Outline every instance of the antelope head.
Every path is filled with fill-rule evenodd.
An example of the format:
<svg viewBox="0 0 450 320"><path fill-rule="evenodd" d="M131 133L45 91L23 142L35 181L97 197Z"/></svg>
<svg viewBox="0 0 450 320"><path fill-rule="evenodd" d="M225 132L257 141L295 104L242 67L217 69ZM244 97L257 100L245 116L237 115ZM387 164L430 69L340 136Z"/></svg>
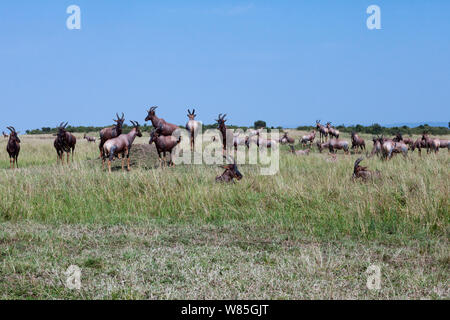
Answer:
<svg viewBox="0 0 450 320"><path fill-rule="evenodd" d="M64 122L61 122L57 129L58 129L58 133L56 134L59 140L60 139L61 141L65 141L66 137L66 128L68 123L67 121L64 125Z"/></svg>
<svg viewBox="0 0 450 320"><path fill-rule="evenodd" d="M187 112L188 111L187 117L188 115L189 120L195 120L196 115L195 113L195 109L193 109L192 113L188 108Z"/></svg>
<svg viewBox="0 0 450 320"><path fill-rule="evenodd" d="M116 127L121 128L123 124L125 119L124 118L124 114L122 111L122 115L123 116L119 117L118 113L116 113L117 119L113 119L114 122L116 122Z"/></svg>
<svg viewBox="0 0 450 320"><path fill-rule="evenodd" d="M157 128L155 128L151 131L150 136L149 144L153 144L151 143L156 142L157 138L160 136L160 132L162 129L162 125L161 125Z"/></svg>
<svg viewBox="0 0 450 320"><path fill-rule="evenodd" d="M15 129L15 128L11 126L6 128L9 130L10 130L10 139L19 143L21 142L18 136L18 134Z"/></svg>
<svg viewBox="0 0 450 320"><path fill-rule="evenodd" d="M222 117L222 114L219 114L218 120L217 118L216 120L218 124L218 127L219 129L225 126L225 122L228 120L225 119L226 115L225 113Z"/></svg>
<svg viewBox="0 0 450 320"><path fill-rule="evenodd" d="M147 109L148 114L146 118L145 117L145 121L147 121L151 120L152 117L156 116L155 110L159 107L158 106L155 106L151 107L148 111Z"/></svg>
<svg viewBox="0 0 450 320"><path fill-rule="evenodd" d="M320 121L321 120L316 120L316 128L319 129L320 129L321 126Z"/></svg>
<svg viewBox="0 0 450 320"><path fill-rule="evenodd" d="M142 134L140 130L140 126L138 122L136 120L136 122L131 120L129 121L133 124L133 128L136 129L136 134L138 137L142 137Z"/></svg>

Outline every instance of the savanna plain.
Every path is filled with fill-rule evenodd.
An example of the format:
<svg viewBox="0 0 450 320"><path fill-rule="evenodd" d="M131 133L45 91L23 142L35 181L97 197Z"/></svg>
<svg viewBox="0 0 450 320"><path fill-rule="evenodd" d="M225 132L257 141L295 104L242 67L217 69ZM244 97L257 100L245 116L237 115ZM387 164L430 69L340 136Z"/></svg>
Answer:
<svg viewBox="0 0 450 320"><path fill-rule="evenodd" d="M309 156L295 156L287 146L280 146L279 173L261 177L258 165L240 165L244 178L234 184L215 183L215 176L223 172L217 165L179 165L172 168L160 168L154 145L148 146L148 132L135 140L131 153L132 171L120 171L120 161L115 161L112 175L101 169L97 143L89 143L79 135L73 164L57 165L52 135L22 135L19 169L10 171L5 139L0 140L0 299L449 299L449 174L450 154L443 149L437 154L409 152L407 159L398 154L388 162L375 157L364 159L362 164L382 173L382 178L366 181L352 181L353 164L360 154L343 155L340 150L335 162L327 152L319 153L315 146ZM66 287L66 270L71 264L81 267L81 290ZM372 265L380 266L381 286L379 290L368 290L366 269ZM369 153L372 148L371 136L364 136ZM289 135L298 139L304 132L292 130ZM347 133L342 138L351 141Z"/></svg>

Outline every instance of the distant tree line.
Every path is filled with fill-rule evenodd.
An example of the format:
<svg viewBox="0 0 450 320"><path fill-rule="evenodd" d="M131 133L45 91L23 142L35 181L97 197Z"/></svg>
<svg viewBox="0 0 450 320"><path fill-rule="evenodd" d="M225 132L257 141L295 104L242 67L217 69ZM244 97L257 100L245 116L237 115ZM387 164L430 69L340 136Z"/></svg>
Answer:
<svg viewBox="0 0 450 320"><path fill-rule="evenodd" d="M395 127L384 127L376 123L369 126L358 125L350 126L340 125L335 127L342 132L349 133L353 132L377 135L393 135L400 133L403 135L409 135L427 133L433 135L446 135L450 134L450 129L447 127L436 127L425 124L412 128L407 126ZM66 131L77 133L97 132L106 127L84 126L68 126ZM40 129L26 130L26 134L52 134L57 132L57 128L44 127ZM266 127L266 122L259 120L254 123L254 128L265 127L269 131L276 128L272 127ZM203 124L203 131L210 129L217 129L217 124ZM315 126L299 126L296 130L309 131L315 129ZM251 127L242 126L226 125L230 129L241 129L245 131ZM141 125L141 131L149 132L154 128L145 124ZM128 133L133 127L124 124L123 129L123 133ZM276 129L282 130L282 127L278 126ZM184 128L184 125L179 127Z"/></svg>
<svg viewBox="0 0 450 320"><path fill-rule="evenodd" d="M384 127L376 123L369 126L365 126L358 124L353 126L349 126L341 125L335 127L342 132L350 133L353 132L370 134L375 135L386 135L384 136L394 135L400 133L403 135L409 135L427 133L433 135L446 135L450 134L450 129L446 127L438 127L430 126L427 124L422 125L412 128L407 126L395 127ZM315 126L299 126L297 129L299 130L308 131L315 129Z"/></svg>

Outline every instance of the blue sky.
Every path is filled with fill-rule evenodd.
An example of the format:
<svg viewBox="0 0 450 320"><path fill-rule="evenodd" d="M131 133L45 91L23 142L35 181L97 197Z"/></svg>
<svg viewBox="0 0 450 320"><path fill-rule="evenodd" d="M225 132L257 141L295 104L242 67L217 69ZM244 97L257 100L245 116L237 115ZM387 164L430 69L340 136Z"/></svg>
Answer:
<svg viewBox="0 0 450 320"><path fill-rule="evenodd" d="M267 121L268 125L291 127L313 123L317 119L338 124L360 124L432 121L448 122L450 115L450 1L380 0L310 1L144 1L78 0L30 1L0 1L0 83L1 129L10 124L21 130L56 125L63 120L75 125L109 125L115 112L124 112L127 120L144 121L147 106L159 105L158 115L177 124L186 123L186 108L195 107L200 120L211 124L219 113L227 113L230 124L249 125L259 119ZM81 9L81 30L67 30L66 25L66 7L76 3ZM381 9L381 30L368 30L366 26L366 7L376 3Z"/></svg>

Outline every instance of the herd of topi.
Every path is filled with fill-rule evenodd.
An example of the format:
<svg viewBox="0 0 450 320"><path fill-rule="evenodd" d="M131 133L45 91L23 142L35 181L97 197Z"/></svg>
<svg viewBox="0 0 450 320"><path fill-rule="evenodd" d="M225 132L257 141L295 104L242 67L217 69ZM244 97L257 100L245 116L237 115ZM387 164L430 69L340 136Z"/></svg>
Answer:
<svg viewBox="0 0 450 320"><path fill-rule="evenodd" d="M320 152L327 148L335 158L337 150L343 150L345 154L349 154L349 149L362 152L366 150L365 141L354 132L351 133L351 148L348 141L339 138L340 132L331 126L331 121L324 126L317 119L316 129L300 138L299 142L302 147L307 149L295 150L294 145L295 141L286 131L279 140L266 139L261 136L262 128L250 131L248 136L242 137L238 134L233 135L233 145L236 151L239 145L247 145L254 144L268 148L276 147L277 143L290 145L291 152L296 155L308 155L316 137L316 130L319 132L319 141L315 143ZM133 127L129 133L122 133L122 129L125 119L123 114L114 119L115 125L101 130L99 148L103 168L107 160L108 171L111 172L111 162L116 158L122 158L122 170L124 170L126 156L127 160L127 169L130 170L130 151L136 136L142 137L139 122L131 121ZM421 156L421 149L427 149L427 153L433 152L437 153L440 148L446 148L450 151L450 140L429 137L426 133L415 141L409 138L403 138L399 132L394 138L390 139L382 136L373 137L373 149L369 155L366 151L367 158L377 155L384 159L391 159L394 154L398 153L407 156L408 151L417 149ZM172 151L181 141L181 137L176 138L173 134L179 127L156 116L156 105L147 110L145 121L151 121L153 128L150 134L149 144L155 143L161 167L165 165L166 152L170 155ZM231 182L235 179L240 180L242 176L235 161L226 155L227 139L226 115L219 114L217 121L223 148L223 156L229 163L221 167L226 170L221 175L216 177L216 181ZM68 123L63 122L58 126L54 145L57 155L57 162L64 163L64 153L67 153L67 164L72 153L72 162L76 144L76 137L65 129ZM4 138L8 138L7 149L10 159L10 169L18 168L18 158L20 150L20 140L14 127L9 126L10 135L2 132ZM196 136L202 125L196 119L195 108L191 112L188 108L188 120L186 127L190 136L190 148L194 150ZM364 180L381 176L379 171L371 171L359 164L364 158L360 157L355 161L353 175L354 179L360 178ZM96 142L96 138L84 135L84 139L90 142ZM168 166L174 166L171 159Z"/></svg>

